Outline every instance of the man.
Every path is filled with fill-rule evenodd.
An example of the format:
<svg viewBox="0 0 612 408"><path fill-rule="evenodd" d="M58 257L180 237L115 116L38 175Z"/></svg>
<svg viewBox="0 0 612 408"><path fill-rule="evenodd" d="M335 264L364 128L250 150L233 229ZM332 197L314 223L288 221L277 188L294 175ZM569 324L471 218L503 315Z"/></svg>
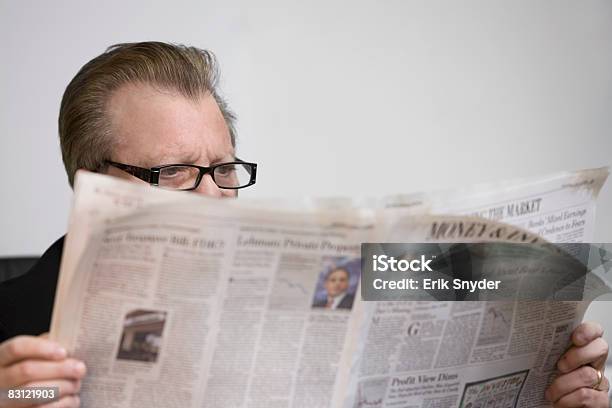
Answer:
<svg viewBox="0 0 612 408"><path fill-rule="evenodd" d="M216 65L211 53L194 48L153 42L116 45L85 65L68 85L61 103L59 119L59 133L63 158L70 184L78 168L104 173L142 183L152 180L150 169L163 164L182 164L206 166L197 172L202 178L194 180L194 192L216 197L234 196L236 190L219 188L209 167L235 161L235 146L234 117L216 91ZM64 348L40 335L48 330L58 274L62 245L61 239L53 245L29 273L0 287L0 348L0 390L21 386L54 385L59 387L61 398L55 407L79 407L78 390L86 370L84 364L68 357ZM560 374L545 395L559 407L583 406L607 407L608 382L604 377L596 389L591 388L597 382L606 359L608 346L602 338L602 330L597 324L584 324L575 330L572 339L574 344L559 362Z"/></svg>
<svg viewBox="0 0 612 408"><path fill-rule="evenodd" d="M333 310L338 309L351 309L355 296L347 293L349 287L350 275L346 268L338 267L329 271L326 276L324 283L324 286L326 290L326 298L322 300L313 302L313 307L320 307Z"/></svg>

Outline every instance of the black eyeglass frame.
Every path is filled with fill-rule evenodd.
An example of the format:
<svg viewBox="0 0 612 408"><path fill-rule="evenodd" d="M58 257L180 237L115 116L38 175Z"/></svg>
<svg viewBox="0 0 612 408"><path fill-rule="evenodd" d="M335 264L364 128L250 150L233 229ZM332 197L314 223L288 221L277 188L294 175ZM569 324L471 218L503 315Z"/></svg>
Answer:
<svg viewBox="0 0 612 408"><path fill-rule="evenodd" d="M256 178L257 164L243 161L237 158L235 161L221 163L208 167L189 164L171 164L156 166L149 169L117 162L106 160L106 164L116 167L154 186L159 186L159 178L161 170L165 168L178 166L196 168L200 170L194 186L194 187L186 189L171 189L177 191L188 191L195 190L200 184L203 176L210 173L213 180L218 187L222 189L236 190L248 187L256 183ZM230 164L243 165L251 177L248 183L239 187L222 187L218 185L214 177L214 170L219 167L225 166ZM161 188L166 188L162 186Z"/></svg>

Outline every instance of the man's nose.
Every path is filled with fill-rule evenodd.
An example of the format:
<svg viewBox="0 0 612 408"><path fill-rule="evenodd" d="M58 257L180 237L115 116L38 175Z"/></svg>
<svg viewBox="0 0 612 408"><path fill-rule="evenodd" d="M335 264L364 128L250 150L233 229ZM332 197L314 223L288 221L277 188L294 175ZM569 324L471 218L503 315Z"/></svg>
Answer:
<svg viewBox="0 0 612 408"><path fill-rule="evenodd" d="M223 194L220 188L216 184L213 180L211 174L205 174L202 179L198 187L194 191L194 192L205 195L213 197L221 197Z"/></svg>

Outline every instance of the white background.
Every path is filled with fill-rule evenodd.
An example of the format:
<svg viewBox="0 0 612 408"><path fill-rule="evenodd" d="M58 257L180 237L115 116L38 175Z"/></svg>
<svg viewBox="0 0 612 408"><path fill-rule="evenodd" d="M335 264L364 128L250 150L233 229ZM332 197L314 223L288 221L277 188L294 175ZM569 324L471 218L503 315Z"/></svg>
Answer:
<svg viewBox="0 0 612 408"><path fill-rule="evenodd" d="M462 185L612 164L612 1L396 1L256 2L200 1L189 3L162 1L131 2L108 0L103 2L67 1L0 1L0 194L0 256L39 254L65 231L71 195L61 161L57 135L57 116L63 89L81 66L113 43L149 40L176 42L212 49L220 58L224 91L239 117L239 155L260 164L258 184L248 195L264 197L314 195L374 195L446 188ZM612 190L610 181L601 195L595 241L612 241ZM612 328L602 306L593 316Z"/></svg>
<svg viewBox="0 0 612 408"><path fill-rule="evenodd" d="M476 183L612 164L612 1L482 1L286 2L158 2L1 1L0 36L3 40L0 68L0 192L0 256L39 254L65 231L71 196L62 165L57 136L57 118L62 91L81 66L113 43L146 40L180 42L213 50L219 56L222 73L222 88L239 118L239 155L260 164L258 183L248 196L373 195L445 188ZM606 186L600 200L596 241L612 241L612 187Z"/></svg>

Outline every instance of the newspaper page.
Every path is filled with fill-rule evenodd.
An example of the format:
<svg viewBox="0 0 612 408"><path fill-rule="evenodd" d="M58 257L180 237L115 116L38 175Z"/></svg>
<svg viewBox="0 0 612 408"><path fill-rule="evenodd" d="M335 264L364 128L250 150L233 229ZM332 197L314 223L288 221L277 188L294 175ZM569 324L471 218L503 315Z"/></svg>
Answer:
<svg viewBox="0 0 612 408"><path fill-rule="evenodd" d="M569 172L562 172L546 177L480 185L456 190L438 192L391 196L383 199L383 205L387 207L406 207L425 212L440 214L471 215L515 225L537 234L554 243L579 242L589 242L594 236L596 199L609 174L608 167Z"/></svg>
<svg viewBox="0 0 612 408"><path fill-rule="evenodd" d="M248 200L250 204L264 207L314 209L381 208L394 209L410 210L414 214L445 214L477 216L514 225L531 231L554 243L579 242L589 242L593 237L595 217L596 199L609 174L609 167L562 172L547 176L513 180L502 182L481 184L443 191L425 192L392 195L383 197L328 197L322 198L310 197L297 200Z"/></svg>
<svg viewBox="0 0 612 408"><path fill-rule="evenodd" d="M379 340L367 337L381 330L370 325L380 310L362 302L358 294L361 242L482 241L457 233L473 222L485 227L487 239L532 238L537 236L487 220L469 218L414 216L414 208L364 208L277 210L157 190L95 174L79 174L70 229L63 257L51 335L88 364L89 372L81 394L86 407L223 407L227 406L274 407L370 406L371 390L382 390L383 376L388 382L395 370L366 372L354 368L361 366ZM438 353L429 353L445 336L449 339L485 320L484 305L436 307L426 302L414 309L406 302L380 302L380 308L391 308L403 320L436 327L418 332L436 333L418 354L431 357L438 372ZM521 314L516 305L502 316L513 319L511 342L532 344L538 335L530 332L543 315L559 334L551 334L551 344L541 344L553 358L553 344L567 345L565 334L580 319L580 308L572 304L552 317L550 311L526 307ZM498 364L501 357L509 367L523 365L499 356L504 345L484 342L478 362L470 361L474 376L461 372L462 382L485 375L505 373ZM330 305L326 293L326 277L338 270L348 290ZM466 337L464 349L449 349L443 368L459 368L458 354L473 346ZM401 372L432 374L431 370L404 366ZM442 236L432 236L432 224L447 226ZM444 397L458 399L458 392L445 392ZM390 326L387 337L393 337L396 327ZM568 325L565 331L558 329L563 321ZM517 321L524 325L524 331L517 330ZM388 394L380 396L386 405Z"/></svg>
<svg viewBox="0 0 612 408"><path fill-rule="evenodd" d="M551 407L544 399L544 389L554 378L557 360L568 347L571 331L582 318L584 309L574 302L535 302L377 302L376 306L367 308L364 326L356 337L350 383L342 398L345 407L483 407L492 406L515 407Z"/></svg>
<svg viewBox="0 0 612 408"><path fill-rule="evenodd" d="M374 218L371 211L292 213L234 208L233 203L175 193L171 202L165 192L95 174L80 174L77 179L75 210L62 267L60 286L51 331L52 337L64 344L74 355L85 360L90 368L81 396L87 407L134 407L329 406L359 280L359 243L372 237ZM324 270L341 265L347 272L349 293L331 309L321 302ZM156 196L148 206L149 196Z"/></svg>
<svg viewBox="0 0 612 408"><path fill-rule="evenodd" d="M363 325L353 337L353 344L344 351L343 363L351 366L350 377L338 380L350 383L334 401L346 407L484 407L489 406L550 407L542 392L556 376L556 362L566 349L573 329L581 322L588 304L571 302L520 301L516 302L377 302L364 307ZM392 208L405 207L434 213L465 214L500 221L523 228L553 242L589 242L592 238L595 222L595 200L609 173L607 168L553 175L549 178L424 195L386 197L385 205ZM451 238L461 235L460 228L455 228ZM401 242L391 235L388 242Z"/></svg>

